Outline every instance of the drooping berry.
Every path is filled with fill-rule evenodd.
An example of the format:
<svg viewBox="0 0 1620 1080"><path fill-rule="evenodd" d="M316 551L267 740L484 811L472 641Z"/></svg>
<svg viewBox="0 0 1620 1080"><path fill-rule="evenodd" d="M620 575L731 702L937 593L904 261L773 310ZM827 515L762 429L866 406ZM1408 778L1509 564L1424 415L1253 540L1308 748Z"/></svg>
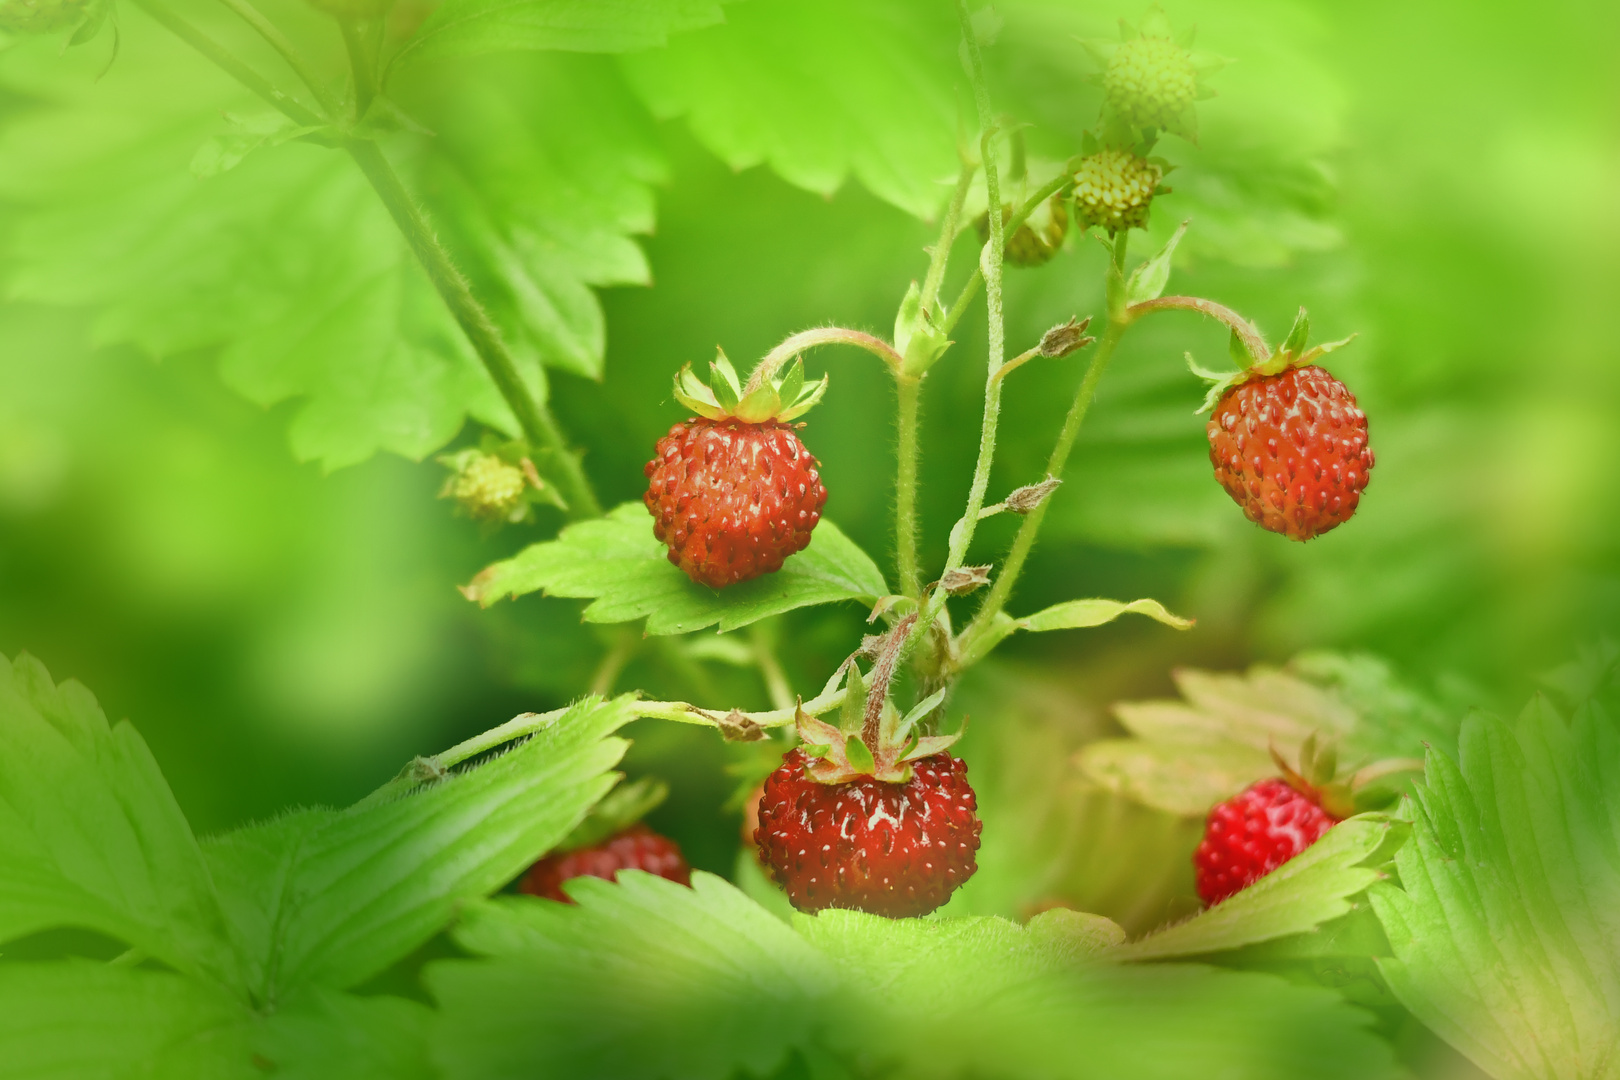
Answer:
<svg viewBox="0 0 1620 1080"><path fill-rule="evenodd" d="M828 908L854 909L892 917L920 916L939 908L975 871L981 828L964 762L943 752L911 762L908 778L901 783L864 775L838 783L821 782L806 773L816 760L795 747L765 782L755 839L763 861L798 910L812 912Z"/></svg>
<svg viewBox="0 0 1620 1080"><path fill-rule="evenodd" d="M1005 260L1015 266L1033 267L1045 264L1061 249L1069 224L1069 216L1061 197L1055 195L1033 210L1025 221L1005 239ZM987 212L979 218L976 224L982 242L989 239L988 216ZM1010 205L1004 205L1002 218L1004 225L1010 220L1014 208Z"/></svg>
<svg viewBox="0 0 1620 1080"><path fill-rule="evenodd" d="M0 0L0 32L22 36L54 33L68 30L84 22L98 6L101 0Z"/></svg>
<svg viewBox="0 0 1620 1080"><path fill-rule="evenodd" d="M691 871L678 845L673 841L638 823L595 845L545 857L531 866L520 883L520 891L531 895L572 903L562 889L562 883L577 877L589 876L611 881L620 870L639 869L684 885L690 884Z"/></svg>
<svg viewBox="0 0 1620 1080"><path fill-rule="evenodd" d="M1301 790L1281 778L1258 781L1233 798L1214 807L1207 816L1205 834L1194 855L1197 892L1206 904L1214 905L1250 885L1307 849L1341 819L1329 813L1309 790Z"/></svg>
<svg viewBox="0 0 1620 1080"><path fill-rule="evenodd" d="M1251 520L1269 530L1303 542L1332 529L1353 516L1375 460L1368 442L1367 417L1344 384L1316 365L1307 365L1246 379L1224 391L1207 426L1211 460L1218 481Z"/></svg>
<svg viewBox="0 0 1620 1080"><path fill-rule="evenodd" d="M723 354L714 366L717 395L692 378L689 367L677 378L676 397L702 415L674 425L656 445L656 455L644 468L649 483L644 498L657 539L667 545L669 560L698 583L719 589L781 569L785 559L807 547L828 495L816 462L788 421L818 401L826 381L807 388L797 361L785 379L767 381L745 394Z"/></svg>
<svg viewBox="0 0 1620 1080"><path fill-rule="evenodd" d="M1074 191L1077 219L1083 227L1098 227L1112 233L1146 226L1153 196L1161 191L1164 169L1161 165L1125 150L1106 148L1082 158L1076 170Z"/></svg>

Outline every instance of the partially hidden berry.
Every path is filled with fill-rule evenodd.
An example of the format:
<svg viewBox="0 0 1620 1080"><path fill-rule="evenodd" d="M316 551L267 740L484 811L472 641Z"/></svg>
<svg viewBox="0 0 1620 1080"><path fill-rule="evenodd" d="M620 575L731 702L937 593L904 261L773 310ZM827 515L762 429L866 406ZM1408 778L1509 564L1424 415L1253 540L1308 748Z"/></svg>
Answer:
<svg viewBox="0 0 1620 1080"><path fill-rule="evenodd" d="M827 498L817 460L806 450L790 420L815 403L826 383L806 389L798 362L783 380L763 380L762 385L744 393L724 356L715 363L715 392L690 378L689 367L677 378L676 397L702 414L674 425L656 445L655 456L644 468L648 483L644 497L656 538L667 546L669 560L699 584L719 589L779 570L786 559L807 547Z"/></svg>
<svg viewBox="0 0 1620 1080"><path fill-rule="evenodd" d="M1097 227L1113 233L1146 226L1153 197L1162 191L1164 166L1125 150L1106 147L1081 159L1074 174L1074 193L1077 221L1084 227Z"/></svg>
<svg viewBox="0 0 1620 1080"><path fill-rule="evenodd" d="M1177 130L1186 126L1198 96L1198 73L1189 50L1166 36L1152 36L1144 34L1122 42L1114 51L1105 68L1102 77L1106 106L1126 122L1138 128L1152 127L1163 130Z"/></svg>
<svg viewBox="0 0 1620 1080"><path fill-rule="evenodd" d="M1218 481L1249 518L1266 529L1304 542L1338 526L1353 516L1375 460L1369 444L1367 418L1348 389L1322 367L1307 365L1246 379L1224 391L1207 425L1211 461Z"/></svg>
<svg viewBox="0 0 1620 1080"><path fill-rule="evenodd" d="M86 20L101 0L0 0L0 32L18 35L33 35L55 33L73 28Z"/></svg>
<svg viewBox="0 0 1620 1080"><path fill-rule="evenodd" d="M1060 250L1069 227L1069 215L1060 196L1055 195L1034 209L1023 223L1005 238L1005 257L1007 262L1019 267L1033 267L1045 264ZM989 239L988 216L987 212L979 218L976 224L982 242ZM1010 221L1013 211L1012 205L1004 205L1002 217L1004 225Z"/></svg>
<svg viewBox="0 0 1620 1080"><path fill-rule="evenodd" d="M829 908L853 909L891 917L922 916L942 906L954 890L974 875L982 825L976 816L976 798L966 779L966 763L942 752L912 762L908 778L901 783L864 775L841 783L824 783L806 774L816 760L795 747L765 782L754 838L762 860L797 909L810 913Z"/></svg>
<svg viewBox="0 0 1620 1080"><path fill-rule="evenodd" d="M632 869L641 870L684 885L690 884L691 871L678 845L673 841L638 823L595 845L545 857L531 866L520 883L519 890L530 895L572 903L562 888L563 883L577 877L588 876L612 881L620 870Z"/></svg>
<svg viewBox="0 0 1620 1080"><path fill-rule="evenodd" d="M454 471L440 491L440 497L453 498L460 509L473 519L488 523L521 521L528 513L528 493L537 476L533 478L520 466L509 463L498 455L480 450L468 450L440 459Z"/></svg>
<svg viewBox="0 0 1620 1080"><path fill-rule="evenodd" d="M1275 778L1258 781L1233 798L1214 807L1207 816L1205 834L1193 857L1198 895L1208 905L1216 904L1249 886L1310 847L1340 820L1323 807L1312 793Z"/></svg>

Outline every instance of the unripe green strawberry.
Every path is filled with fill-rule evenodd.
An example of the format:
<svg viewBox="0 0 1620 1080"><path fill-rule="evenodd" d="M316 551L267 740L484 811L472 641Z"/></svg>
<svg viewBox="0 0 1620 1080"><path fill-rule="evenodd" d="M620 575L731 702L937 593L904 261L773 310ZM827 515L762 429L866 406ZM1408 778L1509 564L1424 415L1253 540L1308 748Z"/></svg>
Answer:
<svg viewBox="0 0 1620 1080"><path fill-rule="evenodd" d="M1027 219L1005 239L1005 260L1016 266L1033 267L1045 264L1060 250L1069 226L1069 215L1060 196L1054 196L1032 211ZM989 239L988 217L987 213L979 217L976 225L982 241ZM1008 204L1003 207L1002 217L1004 226L1012 217L1013 207Z"/></svg>
<svg viewBox="0 0 1620 1080"><path fill-rule="evenodd" d="M533 482L520 466L514 465L495 454L479 450L467 450L440 459L454 470L440 491L440 497L453 498L467 515L478 521L495 523L522 521L527 515L529 502L526 497Z"/></svg>
<svg viewBox="0 0 1620 1080"><path fill-rule="evenodd" d="M1168 38L1143 35L1121 44L1114 52L1103 73L1103 85L1107 107L1133 126L1173 130L1182 125L1197 99L1197 72L1189 51Z"/></svg>
<svg viewBox="0 0 1620 1080"><path fill-rule="evenodd" d="M0 0L0 31L17 35L33 35L53 33L71 29L85 20L102 0Z"/></svg>
<svg viewBox="0 0 1620 1080"><path fill-rule="evenodd" d="M1098 227L1113 233L1146 226L1153 197L1163 190L1164 167L1158 163L1125 150L1106 148L1081 159L1075 171L1074 195L1078 220L1083 227Z"/></svg>

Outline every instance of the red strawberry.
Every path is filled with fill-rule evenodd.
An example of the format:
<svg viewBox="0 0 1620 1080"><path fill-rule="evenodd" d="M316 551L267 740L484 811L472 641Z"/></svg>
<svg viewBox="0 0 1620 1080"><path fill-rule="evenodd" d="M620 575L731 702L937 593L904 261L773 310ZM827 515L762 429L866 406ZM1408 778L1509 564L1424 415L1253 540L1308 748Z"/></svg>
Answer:
<svg viewBox="0 0 1620 1080"><path fill-rule="evenodd" d="M527 871L519 887L523 893L565 902L571 902L560 886L575 877L589 876L611 881L620 870L639 869L682 884L689 884L691 871L678 845L673 841L638 823L627 828L602 843L562 853L555 853L539 860Z"/></svg>
<svg viewBox="0 0 1620 1080"><path fill-rule="evenodd" d="M1250 885L1308 848L1340 820L1327 812L1313 796L1280 779L1266 779L1252 785L1239 795L1213 808L1207 817L1205 834L1194 855L1197 891L1206 904L1214 905Z"/></svg>
<svg viewBox="0 0 1620 1080"><path fill-rule="evenodd" d="M806 548L827 497L815 458L807 451L789 422L819 401L826 379L806 388L798 361L783 379L764 378L739 387L734 370L722 354L713 366L712 391L684 368L676 380L676 397L701 415L671 427L644 470L649 482L644 501L653 518L655 537L668 546L668 558L696 582L719 589L779 570L786 558Z"/></svg>
<svg viewBox="0 0 1620 1080"><path fill-rule="evenodd" d="M796 747L765 783L754 840L765 863L797 909L811 913L829 907L855 909L892 917L919 916L935 910L974 873L982 823L977 818L975 796L966 779L966 763L942 752L912 762L905 782L892 782L868 775L837 783L821 782L806 773L817 760Z"/></svg>
<svg viewBox="0 0 1620 1080"><path fill-rule="evenodd" d="M1353 515L1375 459L1368 443L1367 419L1348 389L1325 370L1311 364L1249 379L1226 390L1207 426L1211 458L1217 479L1250 519L1269 530L1303 542L1337 527Z"/></svg>

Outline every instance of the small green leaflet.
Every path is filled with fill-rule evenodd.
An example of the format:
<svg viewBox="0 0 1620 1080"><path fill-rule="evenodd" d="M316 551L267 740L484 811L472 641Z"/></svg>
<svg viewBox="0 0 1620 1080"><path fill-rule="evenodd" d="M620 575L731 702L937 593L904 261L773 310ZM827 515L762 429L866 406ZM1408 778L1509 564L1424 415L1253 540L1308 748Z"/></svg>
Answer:
<svg viewBox="0 0 1620 1080"><path fill-rule="evenodd" d="M1382 876L1365 862L1388 849L1393 824L1379 815L1362 815L1337 824L1312 846L1241 892L1189 919L1122 946L1114 954L1122 960L1155 960L1209 954L1315 930L1322 924L1347 914L1352 908L1350 898L1364 891Z"/></svg>
<svg viewBox="0 0 1620 1080"><path fill-rule="evenodd" d="M1183 221L1160 250L1152 257L1141 264L1132 274L1127 284L1126 299L1128 305L1158 298L1163 294L1169 279L1174 251L1188 229L1189 221Z"/></svg>
<svg viewBox="0 0 1620 1080"><path fill-rule="evenodd" d="M1498 1080L1610 1080L1620 1076L1620 735L1614 718L1599 707L1581 707L1569 721L1538 697L1512 726L1480 716L1463 723L1457 760L1439 751L1429 753L1424 782L1410 799L1415 836L1396 858L1400 884L1380 885L1370 895L1395 953L1379 965L1396 997L1421 1020Z"/></svg>
<svg viewBox="0 0 1620 1080"><path fill-rule="evenodd" d="M441 1007L434 1048L436 1062L454 1080L549 1074L634 1080L727 1080L741 1072L765 1076L795 1053L864 1076L856 1063L883 1061L885 1075L909 1077L1019 1076L1179 1080L1189 1075L1240 1075L1249 1080L1303 1076L1364 1080L1396 1074L1388 1049L1335 994L1270 977L1188 965L1118 965L1101 961L1120 931L1107 920L1070 911L1049 911L1023 926L998 918L893 920L842 910L795 916L791 928L721 879L698 872L691 889L636 871L625 871L615 884L581 878L571 888L575 906L520 898L477 904L456 937L477 959L433 962L425 977Z"/></svg>
<svg viewBox="0 0 1620 1080"><path fill-rule="evenodd" d="M698 139L735 170L765 163L790 183L829 196L852 175L877 196L919 217L931 217L945 202L959 165L956 151L958 120L951 80L960 77L957 21L949 5L921 5L893 0L768 0L728 6L726 23L673 39L667 48L625 57L620 63L648 106L660 118L685 116Z"/></svg>
<svg viewBox="0 0 1620 1080"><path fill-rule="evenodd" d="M426 59L525 50L562 50L580 52L613 53L659 48L668 45L669 36L724 21L721 5L728 0L459 0L448 0L435 8L394 60L394 67Z"/></svg>
<svg viewBox="0 0 1620 1080"><path fill-rule="evenodd" d="M651 519L642 503L626 503L603 518L568 526L555 540L534 544L513 558L488 567L463 590L468 597L486 606L500 599L540 591L552 596L592 598L583 616L589 622L610 623L647 619L646 632L653 635L686 633L717 624L722 634L766 617L805 606L851 600L870 605L889 591L876 564L830 521L821 520L807 549L788 559L780 571L720 591L696 584L668 561L665 547L653 537Z"/></svg>
<svg viewBox="0 0 1620 1080"><path fill-rule="evenodd" d="M1021 630L1040 632L1067 629L1090 628L1106 624L1126 613L1142 614L1177 629L1186 630L1194 625L1193 621L1172 614L1160 602L1150 599L1141 599L1129 602L1095 598L1063 602L1024 618L1015 618L999 612L985 632L969 642L962 652L966 663L976 662L1012 634Z"/></svg>

